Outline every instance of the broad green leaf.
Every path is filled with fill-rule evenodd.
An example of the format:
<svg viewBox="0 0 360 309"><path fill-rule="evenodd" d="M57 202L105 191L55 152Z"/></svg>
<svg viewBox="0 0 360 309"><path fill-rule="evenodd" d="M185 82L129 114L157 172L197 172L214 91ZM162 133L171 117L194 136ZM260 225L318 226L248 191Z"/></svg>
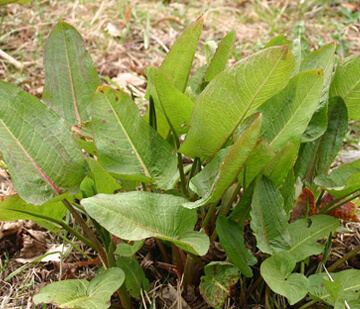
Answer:
<svg viewBox="0 0 360 309"><path fill-rule="evenodd" d="M296 260L289 254L285 252L281 253L278 253L274 255L267 259L262 263L260 268L261 274L265 281L274 292L286 297L291 305L296 303L306 296L308 289L309 285L309 281L303 274L297 273L292 273L296 265Z"/></svg>
<svg viewBox="0 0 360 309"><path fill-rule="evenodd" d="M337 283L341 284L341 290L338 296L342 296L340 297L348 302L359 299L360 281L360 270L354 269L347 269L349 270L344 270L337 273L330 273L331 278ZM312 298L322 301L329 305L334 305L336 301L332 298L330 293L327 288L324 284L325 281L329 281L328 275L324 273L320 273L309 276L309 280L310 284L309 288L309 292ZM338 305L338 308L345 308L344 303L342 307Z"/></svg>
<svg viewBox="0 0 360 309"><path fill-rule="evenodd" d="M119 268L110 268L105 270L98 275L90 282L84 279L76 279L60 281L49 284L42 288L39 293L34 296L34 300L35 304L44 303L49 303L54 304L62 308L87 309L105 309L110 307L110 299L112 295L123 283L125 279L125 273Z"/></svg>
<svg viewBox="0 0 360 309"><path fill-rule="evenodd" d="M209 238L202 232L197 232L193 230L197 220L196 210L185 209L182 205L187 199L171 195L151 193L139 191L109 195L101 194L81 201L89 215L110 232L121 239L132 240L140 240L153 237L173 242L178 247L188 252L199 255L205 255L209 246Z"/></svg>
<svg viewBox="0 0 360 309"><path fill-rule="evenodd" d="M257 247L264 253L274 254L275 252L284 251L290 248L290 236L288 230L287 215L284 210L284 202L281 194L274 184L274 183L264 176L262 177L255 187L250 211L251 219L250 225L257 240Z"/></svg>
<svg viewBox="0 0 360 309"><path fill-rule="evenodd" d="M275 156L275 154L271 148L266 141L259 140L256 146L255 146L246 163L246 165L239 175L239 180L243 187L247 187L264 169L271 161ZM243 178L245 173L245 179Z"/></svg>
<svg viewBox="0 0 360 309"><path fill-rule="evenodd" d="M234 183L245 164L248 157L255 146L260 133L261 121L261 114L256 114L253 116L249 117L246 126L247 128L239 138L229 149L229 150L220 166L219 172L212 184L209 191L203 196L203 198L193 203L190 202L182 205L187 208L196 208L211 203L217 203L221 198L229 187Z"/></svg>
<svg viewBox="0 0 360 309"><path fill-rule="evenodd" d="M205 82L210 82L214 77L225 69L226 65L228 59L231 54L232 48L235 40L236 34L235 30L233 29L224 37L218 46L218 47L207 69L204 79Z"/></svg>
<svg viewBox="0 0 360 309"><path fill-rule="evenodd" d="M300 139L308 124L315 110L321 95L323 80L323 70L312 70L310 71L302 72L292 78L286 88L260 106L259 110L263 115L263 122L261 134L261 139L267 141L273 150L277 152L285 146L289 142L296 144L300 142Z"/></svg>
<svg viewBox="0 0 360 309"><path fill-rule="evenodd" d="M319 254L323 251L324 245L319 244L318 240L328 236L330 233L335 231L339 224L339 220L330 216L322 215L316 215L309 218L300 219L288 225L288 229L290 234L291 242L291 247L288 251L293 257L296 262L301 261L308 257L312 255Z"/></svg>
<svg viewBox="0 0 360 309"><path fill-rule="evenodd" d="M205 275L201 277L200 292L207 304L214 308L222 308L224 304L226 299L230 293L230 289L232 285L236 284L240 277L240 273L237 267L230 263L226 262L212 262L205 266Z"/></svg>
<svg viewBox="0 0 360 309"><path fill-rule="evenodd" d="M327 127L328 122L327 111L327 102L329 98L329 92L331 80L335 62L335 51L336 47L335 43L330 43L314 51L306 56L303 60L301 64L300 71L304 71L314 69L318 69L320 68L324 70L324 81L321 98L312 118L307 128L302 137L302 141L305 142L313 141L322 135L325 131Z"/></svg>
<svg viewBox="0 0 360 309"><path fill-rule="evenodd" d="M43 101L59 115L72 125L79 124L90 120L91 108L91 99L101 82L96 69L90 56L85 49L84 42L77 30L65 22L61 21L53 29L47 41L44 57L45 83L43 94Z"/></svg>
<svg viewBox="0 0 360 309"><path fill-rule="evenodd" d="M267 48L275 46L287 46L291 48L292 44L292 42L286 38L285 34L281 34L274 37L266 44L264 48Z"/></svg>
<svg viewBox="0 0 360 309"><path fill-rule="evenodd" d="M245 243L243 226L242 226L234 220L231 219L224 216L219 216L216 222L216 227L219 237L222 248L224 249L228 258L240 269L241 273L248 277L252 277L253 275L252 269L248 266L256 264L257 260L246 247Z"/></svg>
<svg viewBox="0 0 360 309"><path fill-rule="evenodd" d="M121 186L117 183L116 179L107 172L101 165L98 161L97 161L92 158L87 158L87 160L89 167L89 175L92 180L93 178L95 188L96 188L97 193L102 193L111 194L115 192L113 191L120 189Z"/></svg>
<svg viewBox="0 0 360 309"><path fill-rule="evenodd" d="M312 183L315 177L319 175L327 175L330 168L338 153L342 147L344 138L348 127L348 121L346 105L340 97L330 99L328 117L328 125L326 131L318 140L301 145L297 161L295 165L295 170L297 177L300 177L310 183Z"/></svg>
<svg viewBox="0 0 360 309"><path fill-rule="evenodd" d="M283 181L286 177L289 171L293 165L298 152L298 146L297 146L289 141L281 150L276 153L274 158L267 164L263 172L263 174L271 180L275 185L279 186Z"/></svg>
<svg viewBox="0 0 360 309"><path fill-rule="evenodd" d="M15 196L6 196L0 198L0 221L32 220L41 226L48 229L52 229L53 224L46 220L45 217L57 220L62 220L67 211L66 207L58 197L40 206L37 206L27 203L18 196L14 195Z"/></svg>
<svg viewBox="0 0 360 309"><path fill-rule="evenodd" d="M314 183L320 186L336 197L342 197L350 194L356 191L360 190L360 159L351 163L341 165L341 166L333 170L329 176L321 175L315 178Z"/></svg>
<svg viewBox="0 0 360 309"><path fill-rule="evenodd" d="M294 59L290 52L288 47L274 47L262 51L250 57L239 62L229 70L223 71L214 78L198 98L194 107L191 118L190 129L184 143L180 148L180 151L190 157L198 157L211 156L221 148L239 125L245 118L253 113L261 104L284 88L288 82L294 65Z"/></svg>
<svg viewBox="0 0 360 309"><path fill-rule="evenodd" d="M189 75L191 70L194 57L199 41L203 26L203 16L200 16L191 26L187 28L175 42L166 56L161 66L161 69L176 87L182 92L184 92L186 87Z"/></svg>
<svg viewBox="0 0 360 309"><path fill-rule="evenodd" d="M284 209L287 215L288 215L293 208L295 200L295 182L296 182L294 174L293 169L290 169L284 181L279 188L279 190L284 200Z"/></svg>
<svg viewBox="0 0 360 309"><path fill-rule="evenodd" d="M142 289L148 292L149 290L149 281L146 277L144 272L137 260L131 257L119 257L116 261L116 265L122 269L125 274L125 286L128 291L132 297L140 297L140 290Z"/></svg>
<svg viewBox="0 0 360 309"><path fill-rule="evenodd" d="M139 240L141 241L134 241L132 245L124 242L120 243L116 246L116 251L115 249L114 254L121 256L128 257L134 256L136 252L140 250L144 243L144 240Z"/></svg>
<svg viewBox="0 0 360 309"><path fill-rule="evenodd" d="M170 124L178 135L184 134L188 131L190 124L191 112L194 105L191 99L175 87L175 86L161 70L154 67L151 67L147 69L148 78L151 79L159 101L161 110L167 119Z"/></svg>
<svg viewBox="0 0 360 309"><path fill-rule="evenodd" d="M166 184L176 172L176 156L171 146L154 130L142 119L136 106L127 94L115 90L109 87L99 87L93 99L92 107L93 131L95 142L99 152L98 159L104 168L115 176L121 179L149 182L154 182L160 187Z"/></svg>
<svg viewBox="0 0 360 309"><path fill-rule="evenodd" d="M341 61L338 66L332 83L330 89L330 98L338 96L342 97L346 104L348 110L349 118L357 120L360 119L360 107L359 103L360 99L360 56L351 56Z"/></svg>
<svg viewBox="0 0 360 309"><path fill-rule="evenodd" d="M82 194L82 198L91 197L97 194L97 190L96 189L94 180L92 179L88 176L86 176L83 180L80 185L80 189Z"/></svg>
<svg viewBox="0 0 360 309"><path fill-rule="evenodd" d="M86 163L82 153L76 144L68 127L64 121L35 97L8 83L0 82L0 150L9 169L15 187L20 197L28 203L40 205L60 194L62 190L76 191L86 172Z"/></svg>

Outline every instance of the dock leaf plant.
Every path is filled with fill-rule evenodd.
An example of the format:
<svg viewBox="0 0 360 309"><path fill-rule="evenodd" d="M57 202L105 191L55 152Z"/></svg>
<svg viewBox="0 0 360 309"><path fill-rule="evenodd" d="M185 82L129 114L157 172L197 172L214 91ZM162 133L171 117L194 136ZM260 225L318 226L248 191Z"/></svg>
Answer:
<svg viewBox="0 0 360 309"><path fill-rule="evenodd" d="M148 113L143 116L126 90L115 89L102 83L80 35L73 27L61 20L48 37L44 58L45 84L42 101L9 83L0 81L0 151L17 191L17 196L2 197L0 203L0 220L31 219L51 231L65 230L94 250L102 263L97 276L90 282L83 280L70 280L53 283L41 289L34 299L36 303L52 303L63 308L108 308L114 292L123 308L138 308L141 302L138 298L150 289L154 276L140 266L142 248L146 239L155 239L153 251L154 266L162 270L174 270L184 290L184 297L193 292L215 308L221 308L229 297L234 305L240 308L253 302L276 307L295 305L304 308L317 301L338 308L346 308L347 301L358 305L356 279L360 274L360 270L342 271L334 273L324 272L325 268L336 271L325 259L321 265L310 256L323 254L331 249L331 235L339 228L340 219L358 220L354 201L360 194L360 160L342 165L334 161L342 147L349 120L360 120L359 71L360 56L337 60L335 44L331 43L303 56L295 44L282 35L273 39L261 51L227 66L236 39L235 30L230 31L219 43L208 63L194 71L193 62L199 43L204 19L200 16L176 41L159 68L149 67L146 71L148 82L146 93ZM62 219L68 210L78 225L72 227ZM216 257L214 249L221 247L226 256Z"/></svg>

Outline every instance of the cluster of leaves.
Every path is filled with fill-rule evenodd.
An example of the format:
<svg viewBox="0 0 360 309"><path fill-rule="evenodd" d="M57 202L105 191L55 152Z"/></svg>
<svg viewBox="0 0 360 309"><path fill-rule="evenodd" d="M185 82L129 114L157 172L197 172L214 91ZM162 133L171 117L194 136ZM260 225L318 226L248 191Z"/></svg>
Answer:
<svg viewBox="0 0 360 309"><path fill-rule="evenodd" d="M347 304L358 305L359 270L350 270L328 274L320 271L307 277L304 273L304 261L329 249L319 241L335 232L341 219L357 220L355 204L349 202L359 196L360 182L360 161L344 164L328 173L347 133L348 119L360 119L360 56L340 60L335 70L335 44L328 44L306 55L298 43L289 41L282 35L271 40L264 49L226 69L236 34L231 30L218 45L208 64L200 68L189 78L204 21L200 17L177 40L159 68L147 68L149 111L142 117L131 97L121 90L103 86L79 33L65 22L58 23L49 36L44 57L45 83L42 101L5 82L0 82L0 150L19 195L4 198L0 203L0 220L31 219L51 230L65 229L97 251L104 267L93 281L68 280L46 285L34 299L36 303L50 302L64 308L107 308L110 297L116 290L124 308L132 308L130 296L137 298L142 289L149 290L149 282L137 261L136 253L148 237L155 238L165 258L172 251L179 274L184 276L183 283L187 289L200 278L192 278L197 263L205 270L199 285L200 293L209 305L218 308L222 307L231 287L241 278L252 285L241 284L242 288L251 292L258 287L266 302L279 300L291 304L306 301L306 296L341 309ZM218 241L227 254L227 261L214 261L204 266L199 258L207 254L210 244ZM84 236L61 220L68 210L83 230ZM257 254L250 250L244 231L249 226L256 239ZM251 295L242 289L239 303L242 307ZM263 279L269 288L264 291L259 283ZM122 241L115 246L113 235ZM245 279L257 276L258 280Z"/></svg>

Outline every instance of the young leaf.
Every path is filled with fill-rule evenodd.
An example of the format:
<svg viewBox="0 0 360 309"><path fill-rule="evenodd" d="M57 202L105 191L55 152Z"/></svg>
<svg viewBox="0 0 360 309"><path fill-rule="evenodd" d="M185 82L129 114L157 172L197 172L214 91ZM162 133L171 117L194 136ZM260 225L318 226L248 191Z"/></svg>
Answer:
<svg viewBox="0 0 360 309"><path fill-rule="evenodd" d="M191 99L175 87L175 86L161 70L154 67L151 67L147 69L148 78L152 80L160 105L161 110L166 117L171 126L172 126L178 135L185 134L188 130L190 125L190 121L191 113L194 104Z"/></svg>
<svg viewBox="0 0 360 309"><path fill-rule="evenodd" d="M141 289L142 289L148 292L149 290L149 280L145 277L145 273L139 264L137 260L131 257L119 257L116 261L116 265L124 271L125 275L125 286L128 291L132 297L139 297Z"/></svg>
<svg viewBox="0 0 360 309"><path fill-rule="evenodd" d="M289 254L285 252L281 253L278 253L265 260L261 265L260 270L261 270L261 274L265 281L274 292L286 297L291 305L295 304L303 298L304 298L307 293L309 285L309 281L303 274L297 273L292 273L295 267L296 263L295 259Z"/></svg>
<svg viewBox="0 0 360 309"><path fill-rule="evenodd" d="M337 273L330 273L331 278L336 282L340 283L342 291L338 295L348 302L359 299L360 279L360 270L354 269L347 269L349 270L344 270ZM324 284L324 280L329 281L328 275L324 273L320 273L309 276L309 280L310 284L309 289L310 296L316 300L320 300L324 302L329 305L334 306L336 301L332 297L326 286ZM337 307L340 308L345 308L344 304L343 302L343 307Z"/></svg>
<svg viewBox="0 0 360 309"><path fill-rule="evenodd" d="M183 208L182 205L187 199L171 195L137 191L111 195L101 194L81 201L89 215L110 232L121 239L132 240L139 240L153 237L169 241L173 243L180 248L193 254L202 255L206 254L209 246L209 238L202 232L197 232L193 230L197 220L196 211Z"/></svg>
<svg viewBox="0 0 360 309"><path fill-rule="evenodd" d="M281 194L273 183L267 178L263 176L255 187L250 211L251 219L250 225L257 239L257 246L262 252L272 254L280 251L284 251L290 247L290 236L288 230L287 216L283 208L284 204Z"/></svg>
<svg viewBox="0 0 360 309"><path fill-rule="evenodd" d="M290 222L293 222L297 220L305 218L312 215L316 215L317 213L315 198L314 194L312 192L309 188L305 187L302 191L300 195L297 199L292 210Z"/></svg>
<svg viewBox="0 0 360 309"><path fill-rule="evenodd" d="M0 82L0 150L9 169L15 187L20 197L28 203L40 205L60 194L62 190L77 190L80 183L85 176L86 164L82 152L77 146L68 127L62 119L33 96L8 83Z"/></svg>
<svg viewBox="0 0 360 309"><path fill-rule="evenodd" d="M332 216L339 219L355 222L360 222L359 218L357 214L357 205L353 202L350 201L342 205L329 213ZM328 193L326 193L322 199L320 207L325 209L328 205L328 204L334 201L335 197Z"/></svg>
<svg viewBox="0 0 360 309"><path fill-rule="evenodd" d="M275 47L262 51L236 64L232 69L224 71L217 75L200 95L197 100L192 113L190 128L188 135L180 149L181 152L191 157L198 157L211 156L221 148L243 120L252 113L264 102L284 88L288 82L294 65L294 59L290 52L288 47Z"/></svg>
<svg viewBox="0 0 360 309"><path fill-rule="evenodd" d="M131 100L129 96L122 92L117 91L109 87L99 87L93 99L92 105L93 131L96 145L99 152L98 157L99 161L104 167L108 171L121 179L149 182L154 182L160 187L166 184L176 172L176 157L173 149L165 140L142 119L136 106Z"/></svg>
<svg viewBox="0 0 360 309"><path fill-rule="evenodd" d="M302 137L302 142L307 142L312 141L320 137L325 131L327 127L328 122L327 111L327 104L329 97L329 92L331 80L335 62L335 55L336 43L330 43L314 51L306 56L303 60L301 64L300 71L304 71L314 69L318 69L320 68L324 70L324 82L323 86L322 93L319 103L307 128Z"/></svg>
<svg viewBox="0 0 360 309"><path fill-rule="evenodd" d="M330 89L330 98L338 96L342 97L346 104L348 110L349 118L357 120L360 119L360 107L358 103L360 99L360 56L351 56L341 61L338 66Z"/></svg>
<svg viewBox="0 0 360 309"><path fill-rule="evenodd" d="M125 273L119 268L110 268L105 270L98 275L90 282L84 279L77 279L60 281L49 284L42 288L39 293L34 296L34 301L36 304L43 303L51 303L63 308L102 309L106 309L110 307L109 303L111 296L123 283L125 279Z"/></svg>
<svg viewBox="0 0 360 309"><path fill-rule="evenodd" d="M318 240L328 236L331 232L335 231L339 224L339 220L329 216L323 215L317 215L307 219L306 218L298 220L288 225L288 229L290 234L291 242L291 247L288 251L293 257L296 262L301 261L310 256L310 255L319 254L323 251L324 246L318 243Z"/></svg>
<svg viewBox="0 0 360 309"><path fill-rule="evenodd" d="M254 148L249 157L246 163L246 167L240 173L238 178L243 187L247 187L264 169L275 156L274 152L271 148L266 141L259 140L257 144ZM245 179L243 178L245 173Z"/></svg>
<svg viewBox="0 0 360 309"><path fill-rule="evenodd" d="M214 77L225 69L227 61L231 53L234 42L235 41L236 33L234 29L232 29L222 40L219 45L207 69L204 79L205 82L210 82Z"/></svg>
<svg viewBox="0 0 360 309"><path fill-rule="evenodd" d="M313 70L300 73L291 79L286 88L263 104L258 111L262 112L264 118L260 137L264 140L268 142L272 149L277 152L289 142L297 144L306 128L314 112L321 95L323 80L323 70Z"/></svg>
<svg viewBox="0 0 360 309"><path fill-rule="evenodd" d="M321 175L315 178L314 182L318 185L325 189L330 193L336 197L340 197L348 195L356 191L360 190L360 159L351 163L341 165L341 166L333 170L329 176Z"/></svg>
<svg viewBox="0 0 360 309"><path fill-rule="evenodd" d="M47 221L44 217L47 217L58 220L62 220L67 211L67 209L63 203L57 198L46 203L40 206L36 206L31 204L28 204L18 196L14 195L15 196L9 196L1 197L0 202L0 221L32 220L41 226L48 229L52 230L53 224Z"/></svg>
<svg viewBox="0 0 360 309"><path fill-rule="evenodd" d="M347 131L348 125L348 120L346 106L341 97L331 98L329 105L328 118L328 126L325 133L317 140L312 142L301 145L297 161L295 165L295 172L298 177L300 177L310 183L312 183L315 177L319 175L326 175L343 144L343 139Z"/></svg>
<svg viewBox="0 0 360 309"><path fill-rule="evenodd" d="M203 26L203 16L200 16L191 26L187 28L175 42L161 65L161 69L177 88L182 92L186 91L185 90L192 65L194 56L198 45L201 33Z"/></svg>
<svg viewBox="0 0 360 309"><path fill-rule="evenodd" d="M96 89L101 83L99 76L90 56L85 49L84 42L77 30L65 22L61 21L55 26L50 35L47 42L44 57L45 82L43 94L43 101L71 125L80 124L90 120L91 106L91 99Z"/></svg>
<svg viewBox="0 0 360 309"><path fill-rule="evenodd" d="M89 175L92 180L93 178L95 188L96 188L97 193L102 193L111 194L115 192L113 191L120 189L121 186L118 184L114 177L109 174L101 165L98 161L97 161L92 158L87 158L87 160L89 167L90 171Z"/></svg>
<svg viewBox="0 0 360 309"><path fill-rule="evenodd" d="M224 304L226 299L230 293L230 289L232 285L236 284L240 277L240 273L238 269L233 264L226 262L212 262L205 266L205 275L201 277L200 290L201 294L205 300L211 307L216 308L221 308Z"/></svg>
<svg viewBox="0 0 360 309"><path fill-rule="evenodd" d="M144 240L139 240L141 241L134 241L132 245L131 245L127 243L119 243L116 247L116 251L115 249L114 254L121 256L127 257L131 257L136 254L136 252L140 250L144 243Z"/></svg>
<svg viewBox="0 0 360 309"><path fill-rule="evenodd" d="M244 166L249 155L256 144L260 132L261 122L261 114L256 114L250 117L249 117L244 127L245 131L233 145L229 147L229 151L224 158L223 162L220 166L219 172L211 186L210 190L203 196L203 198L193 203L190 202L182 205L187 208L196 208L210 203L214 203L218 202L226 191L234 182L237 179L238 175Z"/></svg>
<svg viewBox="0 0 360 309"><path fill-rule="evenodd" d="M277 186L283 183L283 182L293 165L298 151L298 146L290 142L289 142L279 151L278 151L264 169L263 174L267 177Z"/></svg>
<svg viewBox="0 0 360 309"><path fill-rule="evenodd" d="M219 236L221 245L232 262L236 266L240 269L241 273L248 277L252 277L253 275L252 269L249 266L256 264L257 260L246 247L244 238L244 234L243 227L238 223L231 219L224 216L219 216L216 223L217 232Z"/></svg>
<svg viewBox="0 0 360 309"><path fill-rule="evenodd" d="M292 42L286 38L285 34L281 34L272 38L264 47L264 49L275 46L287 46L291 48L292 44Z"/></svg>

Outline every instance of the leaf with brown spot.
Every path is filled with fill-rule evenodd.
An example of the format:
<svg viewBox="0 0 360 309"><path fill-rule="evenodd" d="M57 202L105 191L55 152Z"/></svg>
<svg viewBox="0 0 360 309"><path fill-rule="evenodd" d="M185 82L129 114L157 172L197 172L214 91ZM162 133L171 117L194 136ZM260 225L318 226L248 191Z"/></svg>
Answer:
<svg viewBox="0 0 360 309"><path fill-rule="evenodd" d="M343 205L328 213L332 216L339 219L355 222L360 222L358 215L356 214L357 210L357 206L354 202L349 202ZM321 208L325 208L327 205L335 200L335 197L329 193L327 193L323 198L321 204Z"/></svg>
<svg viewBox="0 0 360 309"><path fill-rule="evenodd" d="M299 219L305 218L305 217L317 214L317 210L316 207L314 194L312 192L309 188L305 187L296 201L294 205L293 209L291 213L291 217L290 222L293 222Z"/></svg>

